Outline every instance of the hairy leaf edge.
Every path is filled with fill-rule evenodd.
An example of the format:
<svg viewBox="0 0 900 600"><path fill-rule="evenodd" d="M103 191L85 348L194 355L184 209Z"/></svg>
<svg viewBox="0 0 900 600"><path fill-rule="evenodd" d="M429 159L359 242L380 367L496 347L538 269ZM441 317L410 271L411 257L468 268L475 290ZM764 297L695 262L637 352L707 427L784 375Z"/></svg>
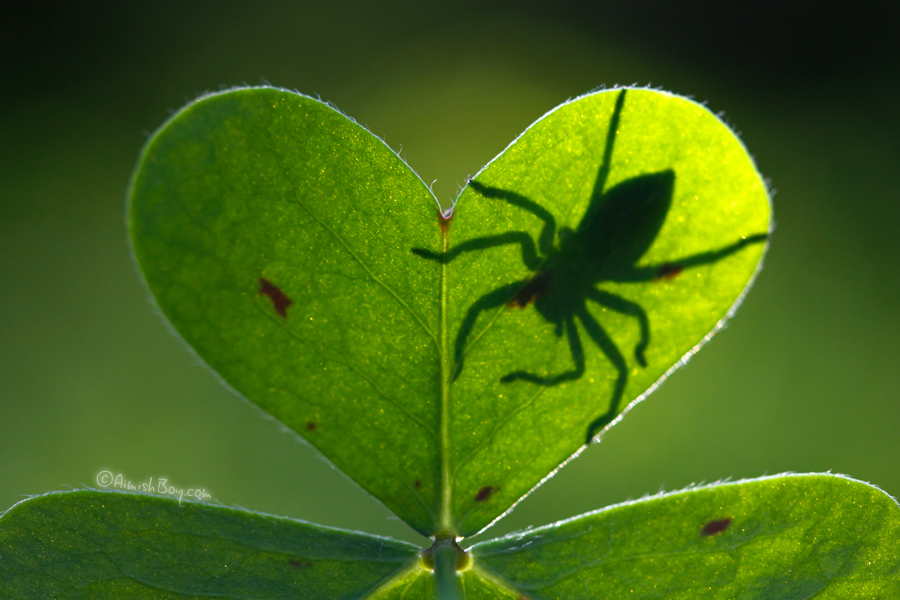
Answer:
<svg viewBox="0 0 900 600"><path fill-rule="evenodd" d="M773 480L793 478L798 479L813 477L829 477L863 485L874 490L890 499L900 508L900 503L897 498L874 484L853 478L847 475L828 472L807 472L803 473L785 472L754 478L745 478L734 481L722 480L707 484L691 484L681 489L648 494L636 499L628 500L610 505L548 524L511 532L501 537L480 541L466 547L466 551L477 551L478 546L503 540L520 539L525 535L562 526L579 519L594 516L605 512L624 507L670 497L723 487L736 486Z"/></svg>
<svg viewBox="0 0 900 600"><path fill-rule="evenodd" d="M422 548L416 544L390 537L361 531L316 523L301 519L259 511L250 510L242 507L229 505L218 502L213 503L196 500L185 499L179 500L171 496L138 491L125 491L95 488L88 486L69 490L58 490L37 494L29 495L0 513L0 519L4 518L12 511L21 505L36 499L58 496L79 494L83 492L94 492L113 495L157 499L165 501L191 505L229 512L245 514L253 517L257 517L317 528L323 530L327 533L358 535L402 545L419 552Z"/></svg>

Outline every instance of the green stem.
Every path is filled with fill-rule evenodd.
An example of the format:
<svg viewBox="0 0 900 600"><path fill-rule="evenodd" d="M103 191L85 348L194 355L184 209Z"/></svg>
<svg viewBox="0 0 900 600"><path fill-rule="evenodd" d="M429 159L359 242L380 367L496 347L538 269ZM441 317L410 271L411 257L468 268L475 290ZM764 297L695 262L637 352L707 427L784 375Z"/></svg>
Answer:
<svg viewBox="0 0 900 600"><path fill-rule="evenodd" d="M433 556L435 585L435 594L436 600L465 600L461 580L457 572L457 567L460 555L455 545L446 544L435 547Z"/></svg>

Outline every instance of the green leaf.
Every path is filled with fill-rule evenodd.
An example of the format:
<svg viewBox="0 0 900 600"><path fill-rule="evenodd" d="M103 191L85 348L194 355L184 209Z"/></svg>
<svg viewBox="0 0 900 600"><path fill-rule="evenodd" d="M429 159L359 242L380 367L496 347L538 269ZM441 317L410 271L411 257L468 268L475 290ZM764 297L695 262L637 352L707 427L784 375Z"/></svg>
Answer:
<svg viewBox="0 0 900 600"><path fill-rule="evenodd" d="M282 90L259 88L232 91L202 98L175 115L148 143L132 183L130 225L136 256L161 309L197 352L236 389L311 442L345 472L421 533L470 535L485 527L599 433L723 324L758 267L770 226L766 189L740 142L714 115L693 101L650 90L616 90L588 95L560 107L533 125L464 189L452 220L438 215L432 193L392 151L364 129L321 102Z"/></svg>
<svg viewBox="0 0 900 600"><path fill-rule="evenodd" d="M818 598L900 598L900 508L892 498L875 487L842 476L824 475L790 475L705 487L615 506L555 524L472 546L473 571L485 579L506 586L521 598L568 600L618 598L678 600L695 598L780 600Z"/></svg>
<svg viewBox="0 0 900 600"><path fill-rule="evenodd" d="M265 88L240 90L203 98L178 113L147 143L130 194L130 226L136 256L160 307L193 348L238 391L310 441L336 465L418 531L430 534L437 519L439 490L440 356L437 343L440 325L440 267L424 263L408 250L413 245L434 245L440 238L433 196L406 164L378 139L324 103L286 91Z"/></svg>
<svg viewBox="0 0 900 600"><path fill-rule="evenodd" d="M561 106L533 125L485 169L461 195L451 231L449 310L449 328L453 331L458 373L454 386L451 416L453 511L459 531L466 535L481 529L597 435L687 358L717 330L734 307L760 264L771 216L766 189L742 145L726 126L703 107L686 99L648 90L618 90L589 95Z"/></svg>
<svg viewBox="0 0 900 600"><path fill-rule="evenodd" d="M309 598L319 600L386 596L400 582L428 573L419 564L416 547L399 541L239 510L146 495L97 491L75 491L37 496L16 505L0 517L0 598L179 599L209 597L242 599Z"/></svg>

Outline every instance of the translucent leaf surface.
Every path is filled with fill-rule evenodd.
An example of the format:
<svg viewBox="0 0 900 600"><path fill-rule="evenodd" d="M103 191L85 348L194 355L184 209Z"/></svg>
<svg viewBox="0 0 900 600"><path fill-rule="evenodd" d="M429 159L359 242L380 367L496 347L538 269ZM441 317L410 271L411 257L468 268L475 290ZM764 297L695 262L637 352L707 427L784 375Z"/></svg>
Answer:
<svg viewBox="0 0 900 600"><path fill-rule="evenodd" d="M689 100L650 90L615 90L588 95L560 107L533 125L464 189L452 219L441 218L428 188L378 139L322 102L281 90L261 88L232 91L200 99L174 116L148 143L132 184L130 223L135 251L150 287L166 315L198 353L235 388L310 441L344 471L424 535L441 530L467 536L483 528L598 434L721 324L758 268L769 229L769 204L764 186L739 140L705 108Z"/></svg>
<svg viewBox="0 0 900 600"><path fill-rule="evenodd" d="M453 514L462 533L478 531L601 431L718 327L758 268L769 226L769 203L764 186L738 139L705 108L685 99L646 90L623 90L593 94L562 106L536 123L486 168L462 194L451 227L451 252L443 255L449 266L448 318L456 360L450 418L452 447Z"/></svg>
<svg viewBox="0 0 900 600"><path fill-rule="evenodd" d="M393 578L403 579L408 571L421 572L415 546L393 540L249 512L146 495L92 491L47 494L21 502L0 517L0 598L179 599L215 597L246 600L311 598L317 600L380 597Z"/></svg>
<svg viewBox="0 0 900 600"><path fill-rule="evenodd" d="M438 514L440 430L440 269L425 264L408 250L411 245L435 245L440 239L432 194L407 166L378 139L324 103L275 89L251 89L211 96L184 108L150 140L135 177L131 194L130 222L136 256L161 308L196 351L236 389L306 438L335 464L419 531L430 533Z"/></svg>
<svg viewBox="0 0 900 600"><path fill-rule="evenodd" d="M784 600L869 598L884 599L900 597L900 508L890 496L871 486L845 477L826 475L793 475L711 486L615 506L553 525L475 545L471 550L476 571L487 579L505 584L517 597L538 600L563 599L709 599Z"/></svg>

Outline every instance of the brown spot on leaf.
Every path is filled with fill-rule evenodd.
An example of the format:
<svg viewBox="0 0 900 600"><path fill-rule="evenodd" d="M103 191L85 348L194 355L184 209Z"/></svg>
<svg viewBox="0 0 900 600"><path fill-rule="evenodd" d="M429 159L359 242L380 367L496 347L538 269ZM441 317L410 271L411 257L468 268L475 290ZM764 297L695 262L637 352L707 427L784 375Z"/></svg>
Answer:
<svg viewBox="0 0 900 600"><path fill-rule="evenodd" d="M296 568L301 569L309 568L313 566L313 563L308 561L302 561L294 559L290 559L289 562L290 565Z"/></svg>
<svg viewBox="0 0 900 600"><path fill-rule="evenodd" d="M539 274L526 284L518 294L509 302L508 307L515 307L524 308L529 304L533 302L542 294L548 290L552 282L552 271L548 270Z"/></svg>
<svg viewBox="0 0 900 600"><path fill-rule="evenodd" d="M675 278L683 272L683 267L673 263L668 263L661 266L655 278L655 281L659 281L663 280L670 281Z"/></svg>
<svg viewBox="0 0 900 600"><path fill-rule="evenodd" d="M306 425L306 430L309 431L314 431L318 428L316 423L312 421L308 421Z"/></svg>
<svg viewBox="0 0 900 600"><path fill-rule="evenodd" d="M705 524L701 531L701 535L705 537L717 534L725 531L730 525L733 519L728 518L710 521Z"/></svg>
<svg viewBox="0 0 900 600"><path fill-rule="evenodd" d="M479 490L475 497L475 502L483 502L489 499L493 494L499 490L499 487L489 486L485 486Z"/></svg>
<svg viewBox="0 0 900 600"><path fill-rule="evenodd" d="M287 318L287 309L293 302L276 286L264 278L260 278L260 295L265 295L269 296L277 313L283 318Z"/></svg>
<svg viewBox="0 0 900 600"><path fill-rule="evenodd" d="M421 489L421 483L419 480L415 480L414 483L414 487L415 485L416 489Z"/></svg>

